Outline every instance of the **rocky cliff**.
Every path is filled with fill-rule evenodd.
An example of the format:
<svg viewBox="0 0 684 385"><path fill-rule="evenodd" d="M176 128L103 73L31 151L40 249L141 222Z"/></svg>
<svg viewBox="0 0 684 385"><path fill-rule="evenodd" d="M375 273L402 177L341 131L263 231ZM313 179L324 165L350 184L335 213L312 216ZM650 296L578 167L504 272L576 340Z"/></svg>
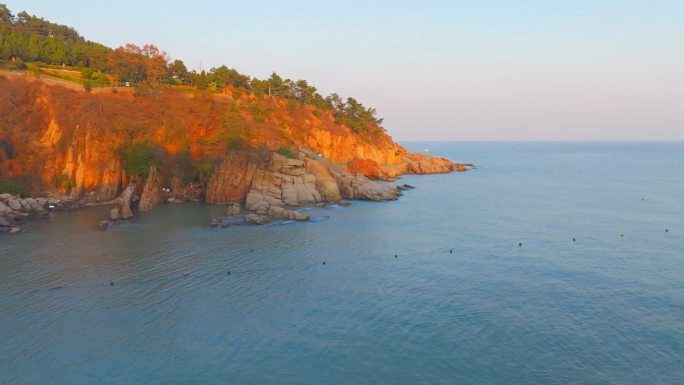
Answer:
<svg viewBox="0 0 684 385"><path fill-rule="evenodd" d="M216 95L160 89L148 90L115 89L91 93L50 85L27 75L15 75L0 79L0 178L16 182L33 194L69 194L76 197L87 195L98 201L110 201L127 191L140 210L149 210L160 201L205 200L211 203L245 202L247 209L263 212L270 208L339 200L343 198L384 200L397 198L400 191L383 182L405 173L440 173L465 170L465 165L453 164L449 160L408 153L377 126L358 133L338 123L329 111L270 96L261 98L241 93Z"/></svg>

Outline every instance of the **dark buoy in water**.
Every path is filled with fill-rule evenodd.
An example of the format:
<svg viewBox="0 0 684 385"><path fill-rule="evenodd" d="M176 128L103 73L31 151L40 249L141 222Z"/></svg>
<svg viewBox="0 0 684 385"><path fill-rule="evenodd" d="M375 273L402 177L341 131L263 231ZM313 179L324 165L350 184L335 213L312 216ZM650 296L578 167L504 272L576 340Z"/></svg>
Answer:
<svg viewBox="0 0 684 385"><path fill-rule="evenodd" d="M576 239L574 238L571 240L574 242L576 242Z"/></svg>
<svg viewBox="0 0 684 385"><path fill-rule="evenodd" d="M250 249L250 253L253 252L253 249Z"/></svg>
<svg viewBox="0 0 684 385"><path fill-rule="evenodd" d="M396 253L394 257L397 258L398 258L398 255Z"/></svg>
<svg viewBox="0 0 684 385"><path fill-rule="evenodd" d="M227 275L231 275L231 271L229 271L228 270Z"/></svg>
<svg viewBox="0 0 684 385"><path fill-rule="evenodd" d="M113 286L114 284L113 280L111 283L110 281L110 286Z"/></svg>
<svg viewBox="0 0 684 385"><path fill-rule="evenodd" d="M322 264L325 265L326 263L324 260Z"/></svg>
<svg viewBox="0 0 684 385"><path fill-rule="evenodd" d="M451 255L453 252L453 250L451 249L449 251Z"/></svg>
<svg viewBox="0 0 684 385"><path fill-rule="evenodd" d="M665 229L666 234L668 231L669 233L669 229Z"/></svg>
<svg viewBox="0 0 684 385"><path fill-rule="evenodd" d="M522 242L519 242L519 246L521 247L522 246Z"/></svg>

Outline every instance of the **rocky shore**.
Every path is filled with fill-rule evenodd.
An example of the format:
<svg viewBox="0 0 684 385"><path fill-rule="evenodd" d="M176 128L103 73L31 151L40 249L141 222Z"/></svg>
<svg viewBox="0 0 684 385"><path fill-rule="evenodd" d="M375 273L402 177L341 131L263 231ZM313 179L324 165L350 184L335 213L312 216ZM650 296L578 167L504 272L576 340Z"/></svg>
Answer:
<svg viewBox="0 0 684 385"><path fill-rule="evenodd" d="M393 181L395 176L404 173L428 174L467 170L471 165L452 163L446 159L421 156L414 159L408 158L401 164L382 167L374 163L369 166L378 168L378 180L367 177L368 169L355 172L353 167L336 164L308 150L301 150L289 158L274 151L257 157L243 157L239 159L228 159L205 185L194 183L184 184L176 178L165 178L163 170L152 167L144 180L128 184L117 198L101 203L95 193L75 197L71 196L23 198L9 194L0 194L0 233L20 234L22 224L48 215L54 211L71 210L99 204L113 204L108 217L99 222L99 228L105 230L115 223L132 218L136 213L150 210L160 203L181 203L195 201L205 201L216 204L227 204L226 217L233 218L227 222L223 219L213 218L208 225L215 227L238 224L266 224L275 221L309 221L309 216L297 210L302 207L332 204L350 205L349 200L385 201L398 199L403 191L414 188L409 185L396 185Z"/></svg>
<svg viewBox="0 0 684 385"><path fill-rule="evenodd" d="M7 197L2 209L2 231L41 216L49 209L74 208L89 204L111 203L115 206L101 224L103 229L163 202L176 203L199 201L222 205L240 204L240 214L249 222L262 223L272 220L305 220L297 208L354 199L380 201L397 199L403 191L392 183L399 175L444 173L467 170L468 165L454 163L447 159L409 152L393 140L382 127L370 123L352 129L339 120L333 110L297 103L274 96L259 97L243 93L222 97L163 90L150 95L81 93L44 83L38 79L11 78L0 82L0 94L8 96L3 115L7 121L0 131L0 176L15 185L11 191L28 191L38 198Z"/></svg>
<svg viewBox="0 0 684 385"><path fill-rule="evenodd" d="M0 233L15 234L23 232L22 225L33 220L37 220L47 216L52 212L56 212L70 210L76 210L82 208L100 204L90 197L80 197L76 198L70 195L55 197L29 197L25 198L7 193L0 194Z"/></svg>
<svg viewBox="0 0 684 385"><path fill-rule="evenodd" d="M135 211L148 211L160 202L175 203L199 200L203 194L209 203L228 204L225 217L233 217L229 221L219 218L212 218L209 224L212 228L238 224L266 224L275 221L306 221L310 219L306 214L299 212L298 208L309 206L320 206L337 203L345 206L352 203L343 200L362 200L379 201L396 200L402 195L402 191L415 188L409 185L396 185L381 167L380 172L386 178L373 180L360 173L355 173L310 151L300 150L295 156L288 157L272 152L255 160L246 162L233 159L220 167L216 177L210 180L204 191L199 186L184 186L178 183L172 183L172 187L166 188L158 169L151 169L144 185L140 188L141 194L136 207L136 184L130 184L114 202L116 206L111 210L109 217L100 223L100 228L105 229L115 222L133 217ZM456 164L441 158L430 158L422 156L414 161L410 159L402 166L393 166L389 169L393 176L398 171L429 174L466 170L473 165Z"/></svg>

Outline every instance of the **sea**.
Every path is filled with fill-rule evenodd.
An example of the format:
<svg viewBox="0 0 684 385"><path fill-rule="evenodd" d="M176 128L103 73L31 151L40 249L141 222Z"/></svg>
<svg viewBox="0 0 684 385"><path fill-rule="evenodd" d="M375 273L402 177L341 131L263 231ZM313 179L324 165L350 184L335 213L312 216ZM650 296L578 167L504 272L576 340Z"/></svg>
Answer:
<svg viewBox="0 0 684 385"><path fill-rule="evenodd" d="M408 149L478 165L468 172L437 175L406 175L396 182L415 186L395 202L355 202L349 207L301 208L313 218L312 222L209 228L209 221L222 215L226 207L205 204L163 205L103 232L96 225L107 215L107 206L56 214L25 226L26 234L0 236L0 384L313 384L684 384L684 142L406 142Z"/></svg>

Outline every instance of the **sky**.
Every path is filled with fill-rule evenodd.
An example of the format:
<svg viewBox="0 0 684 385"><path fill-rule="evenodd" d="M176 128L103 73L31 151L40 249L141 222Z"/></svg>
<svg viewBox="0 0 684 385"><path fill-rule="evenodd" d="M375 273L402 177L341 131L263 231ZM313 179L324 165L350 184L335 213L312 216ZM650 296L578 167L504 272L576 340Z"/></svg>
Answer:
<svg viewBox="0 0 684 385"><path fill-rule="evenodd" d="M88 39L114 47L130 43L153 43L191 68L207 70L224 64L248 75L264 78L274 71L286 78L306 80L325 95L335 92L376 108L394 140L684 140L684 0L646 0L534 1L530 0L414 1L303 1L244 0L226 1L141 1L1 0L15 13L23 10L54 22L72 26Z"/></svg>

